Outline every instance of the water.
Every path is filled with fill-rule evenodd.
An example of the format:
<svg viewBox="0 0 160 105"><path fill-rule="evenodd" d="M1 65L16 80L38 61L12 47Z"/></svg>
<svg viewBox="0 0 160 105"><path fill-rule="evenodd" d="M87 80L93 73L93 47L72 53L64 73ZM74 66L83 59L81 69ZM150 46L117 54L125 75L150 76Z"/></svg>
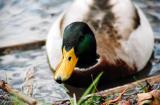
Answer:
<svg viewBox="0 0 160 105"><path fill-rule="evenodd" d="M0 57L1 62L0 63L0 79L6 81L15 88L21 91L26 94L36 98L39 100L41 100L52 103L52 102L70 98L69 97L67 93L66 94L67 91L64 86L57 83L53 80L52 72L50 70L47 61L44 48L39 49L21 52L16 53L3 56Z"/></svg>
<svg viewBox="0 0 160 105"><path fill-rule="evenodd" d="M71 4L71 0L0 0L0 47L15 45L20 43L24 43L31 42L35 40L44 40L51 25L54 21L57 16L66 8ZM42 48L25 51L18 51L12 54L0 56L0 79L7 81L11 85L15 88L39 100L42 100L51 103L55 101L61 100L69 98L66 88L61 84L56 83L53 79L53 77L48 65L45 51L45 47L42 46ZM136 75L137 79L148 76L149 75L153 75L160 74L160 0L134 0L136 4L140 6L146 15L151 24L155 34L156 39L153 56L149 63L147 72L142 72ZM73 92L74 92L78 89L74 87ZM118 81L121 82L123 81Z"/></svg>
<svg viewBox="0 0 160 105"><path fill-rule="evenodd" d="M55 19L62 11L65 8L71 3L69 0L24 0L1 0L0 3L0 47L2 47L10 45L15 45L21 43L25 43L37 40L41 40L46 38L46 35L48 31L50 26Z"/></svg>

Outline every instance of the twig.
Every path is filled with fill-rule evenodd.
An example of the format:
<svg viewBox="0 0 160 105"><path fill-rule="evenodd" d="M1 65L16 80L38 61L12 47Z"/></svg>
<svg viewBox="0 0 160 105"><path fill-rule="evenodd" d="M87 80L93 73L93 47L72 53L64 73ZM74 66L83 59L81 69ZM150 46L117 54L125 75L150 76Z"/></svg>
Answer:
<svg viewBox="0 0 160 105"><path fill-rule="evenodd" d="M128 87L122 91L118 96L119 97L114 98L116 99L110 100L107 102L102 103L101 105L110 105L115 103L119 101L120 99L121 101L122 96L126 91L128 88Z"/></svg>
<svg viewBox="0 0 160 105"><path fill-rule="evenodd" d="M4 81L1 81L0 79L0 88L9 93L10 94L11 94L16 96L24 102L30 105L43 105L41 103L34 99L23 94L17 90L12 88L11 86Z"/></svg>
<svg viewBox="0 0 160 105"><path fill-rule="evenodd" d="M113 99L114 100L109 100L109 103L114 103L120 100L121 99L123 94L125 93L128 88L128 87L122 91L117 98Z"/></svg>

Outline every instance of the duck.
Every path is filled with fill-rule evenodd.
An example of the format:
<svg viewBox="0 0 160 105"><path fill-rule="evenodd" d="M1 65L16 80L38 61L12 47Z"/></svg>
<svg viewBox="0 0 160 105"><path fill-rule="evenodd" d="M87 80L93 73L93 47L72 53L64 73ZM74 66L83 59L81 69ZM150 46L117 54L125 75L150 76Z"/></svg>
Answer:
<svg viewBox="0 0 160 105"><path fill-rule="evenodd" d="M59 16L55 21L49 31L46 42L46 49L48 60L50 67L53 72L53 76L55 80L59 83L66 83L71 85L78 86L86 85L90 84L93 80L99 73L103 72L103 78L102 82L116 80L130 76L135 74L140 71L144 69L152 55L154 44L154 35L151 27L146 17L141 9L130 0L75 0L71 6L65 10Z"/></svg>

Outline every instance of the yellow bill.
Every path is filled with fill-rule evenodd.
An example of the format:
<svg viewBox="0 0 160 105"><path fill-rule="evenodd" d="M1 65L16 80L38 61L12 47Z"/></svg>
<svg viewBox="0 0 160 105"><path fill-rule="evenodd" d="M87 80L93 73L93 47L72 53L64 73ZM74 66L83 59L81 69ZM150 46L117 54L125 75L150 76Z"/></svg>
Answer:
<svg viewBox="0 0 160 105"><path fill-rule="evenodd" d="M56 70L54 78L56 79L54 80L58 80L60 77L61 81L65 81L65 80L69 79L72 74L73 71L77 63L78 59L75 54L74 49L73 47L71 50L67 51L66 52L65 48L63 48L63 53L62 51L63 57L61 61Z"/></svg>

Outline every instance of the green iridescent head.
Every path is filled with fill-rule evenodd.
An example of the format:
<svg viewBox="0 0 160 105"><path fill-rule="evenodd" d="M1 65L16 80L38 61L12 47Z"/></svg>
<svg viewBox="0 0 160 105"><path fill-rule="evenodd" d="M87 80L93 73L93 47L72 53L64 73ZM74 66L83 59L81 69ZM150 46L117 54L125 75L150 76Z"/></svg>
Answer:
<svg viewBox="0 0 160 105"><path fill-rule="evenodd" d="M68 79L71 75L75 67L84 68L90 67L91 65L95 64L97 58L96 47L96 42L94 34L91 29L86 23L82 22L75 22L70 24L65 28L63 36L63 38L62 52L63 56L62 61L61 61L59 66L56 71L55 75L55 79L57 80L64 81ZM66 65L68 66L65 66Z"/></svg>

